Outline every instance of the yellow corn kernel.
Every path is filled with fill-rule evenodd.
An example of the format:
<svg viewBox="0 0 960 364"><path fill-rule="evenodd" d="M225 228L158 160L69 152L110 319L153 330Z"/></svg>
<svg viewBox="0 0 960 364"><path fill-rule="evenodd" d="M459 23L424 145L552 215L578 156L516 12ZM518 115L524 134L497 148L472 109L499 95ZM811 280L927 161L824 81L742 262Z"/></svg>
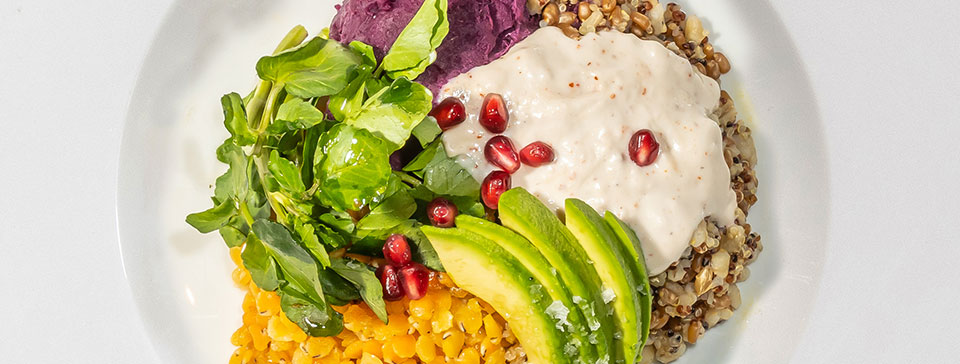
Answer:
<svg viewBox="0 0 960 364"><path fill-rule="evenodd" d="M446 338L443 339L441 346L442 351L446 357L453 358L457 357L463 347L465 339L464 333L458 330L451 330Z"/></svg>
<svg viewBox="0 0 960 364"><path fill-rule="evenodd" d="M231 337L231 343L235 346L245 346L251 339L249 331L247 327L244 326L237 329Z"/></svg>
<svg viewBox="0 0 960 364"><path fill-rule="evenodd" d="M361 357L362 351L362 341L356 341L351 344L345 347L343 353L343 357L349 359L357 359Z"/></svg>
<svg viewBox="0 0 960 364"><path fill-rule="evenodd" d="M328 355L315 360L315 364L339 364L341 359L341 352L338 350L334 350Z"/></svg>
<svg viewBox="0 0 960 364"><path fill-rule="evenodd" d="M234 263L236 265L239 267L243 267L242 258L241 259L242 248L240 247L231 247L229 250L229 254L231 259Z"/></svg>
<svg viewBox="0 0 960 364"><path fill-rule="evenodd" d="M449 311L451 307L452 302L452 298L449 291L445 290L438 290L429 292L430 299L434 302L434 308L435 312L445 311Z"/></svg>
<svg viewBox="0 0 960 364"><path fill-rule="evenodd" d="M286 363L291 361L290 357L286 353L282 352L274 351L268 351L266 357L266 362L271 363Z"/></svg>
<svg viewBox="0 0 960 364"><path fill-rule="evenodd" d="M231 356L228 363L231 364L242 364L242 352L243 348L237 348Z"/></svg>
<svg viewBox="0 0 960 364"><path fill-rule="evenodd" d="M280 312L280 298L277 293L270 291L260 291L255 298L257 311L262 315L275 315Z"/></svg>
<svg viewBox="0 0 960 364"><path fill-rule="evenodd" d="M249 330L253 344L254 348L259 351L264 351L268 346L271 339L267 336L264 328L255 324L249 325Z"/></svg>
<svg viewBox="0 0 960 364"><path fill-rule="evenodd" d="M395 352L392 343L389 341L377 341L382 344L381 349L382 353L381 357L384 362L389 363L398 363L401 359Z"/></svg>
<svg viewBox="0 0 960 364"><path fill-rule="evenodd" d="M269 346L270 350L277 351L281 351L285 352L288 351L292 351L293 348L297 347L296 343L292 341L272 341Z"/></svg>
<svg viewBox="0 0 960 364"><path fill-rule="evenodd" d="M333 338L329 337L311 337L307 339L306 344L305 343L306 353L311 357L320 357L328 355L333 348L336 344L336 342Z"/></svg>
<svg viewBox="0 0 960 364"><path fill-rule="evenodd" d="M399 357L404 359L413 357L416 353L416 339L411 335L401 335L394 337L391 341L393 350Z"/></svg>
<svg viewBox="0 0 960 364"><path fill-rule="evenodd" d="M294 323L287 319L285 315L281 314L278 316L274 316L270 317L267 327L267 333L273 340L280 341L292 341L301 342L306 340L307 335Z"/></svg>
<svg viewBox="0 0 960 364"><path fill-rule="evenodd" d="M313 364L313 358L303 350L295 350L292 359L292 364Z"/></svg>
<svg viewBox="0 0 960 364"><path fill-rule="evenodd" d="M435 343L433 339L430 335L420 335L417 339L415 344L417 356L421 359L422 362L429 362L436 357L436 347Z"/></svg>
<svg viewBox="0 0 960 364"><path fill-rule="evenodd" d="M470 299L466 305L461 307L455 315L458 321L462 326L466 333L471 334L475 334L483 324L482 319L482 314L480 306L476 299Z"/></svg>
<svg viewBox="0 0 960 364"><path fill-rule="evenodd" d="M248 292L244 297L242 304L243 312L249 312L253 313L257 312L256 305L256 301L254 295Z"/></svg>
<svg viewBox="0 0 960 364"><path fill-rule="evenodd" d="M480 356L478 352L475 348L471 347L465 347L459 356L456 360L456 363L463 364L480 364Z"/></svg>
<svg viewBox="0 0 960 364"><path fill-rule="evenodd" d="M356 364L382 364L383 362L376 356L372 354L368 353L364 353L362 359Z"/></svg>
<svg viewBox="0 0 960 364"><path fill-rule="evenodd" d="M359 340L357 336L352 332L347 330L343 330L337 337L341 339L341 343L340 344L342 348L345 348L352 344L358 340Z"/></svg>
<svg viewBox="0 0 960 364"><path fill-rule="evenodd" d="M439 311L434 315L434 319L431 325L433 332L442 332L446 331L452 327L453 323L453 316L451 312L447 311Z"/></svg>
<svg viewBox="0 0 960 364"><path fill-rule="evenodd" d="M487 355L484 361L484 364L505 364L505 353L502 348L498 348L487 352Z"/></svg>
<svg viewBox="0 0 960 364"><path fill-rule="evenodd" d="M241 267L236 267L233 271L231 276L233 281L237 286L242 288L247 285L250 281L250 276L247 270Z"/></svg>
<svg viewBox="0 0 960 364"><path fill-rule="evenodd" d="M482 309L485 313L493 313L497 311L488 303L482 300L478 299L478 301Z"/></svg>
<svg viewBox="0 0 960 364"><path fill-rule="evenodd" d="M434 297L427 296L422 299L418 300L414 300L410 302L409 307L409 311L411 316L417 319L422 320L428 320L433 316L434 312L434 303L432 299Z"/></svg>
<svg viewBox="0 0 960 364"><path fill-rule="evenodd" d="M407 359L400 362L399 364L416 364L419 362L415 359L414 359L410 358L412 359Z"/></svg>
<svg viewBox="0 0 960 364"><path fill-rule="evenodd" d="M363 342L362 348L362 352L365 353L371 354L378 357L382 357L382 345L380 342L371 340L369 341Z"/></svg>
<svg viewBox="0 0 960 364"><path fill-rule="evenodd" d="M501 340L502 336L502 328L496 320L493 315L486 315L483 319L484 330L488 339L493 343L497 343Z"/></svg>

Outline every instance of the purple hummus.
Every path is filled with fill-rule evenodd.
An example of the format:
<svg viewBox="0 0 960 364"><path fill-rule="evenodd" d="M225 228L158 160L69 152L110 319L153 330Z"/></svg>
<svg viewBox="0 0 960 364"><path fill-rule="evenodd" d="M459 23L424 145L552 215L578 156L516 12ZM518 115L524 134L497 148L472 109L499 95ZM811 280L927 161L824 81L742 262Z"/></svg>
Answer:
<svg viewBox="0 0 960 364"><path fill-rule="evenodd" d="M437 60L416 80L436 93L450 79L474 67L486 64L502 55L514 44L523 39L538 28L538 20L527 12L524 0L449 0L448 11L450 31L437 51ZM394 41L419 8L423 0L344 0L332 22L330 29L330 37L343 43L358 40L373 46L377 57L381 59Z"/></svg>

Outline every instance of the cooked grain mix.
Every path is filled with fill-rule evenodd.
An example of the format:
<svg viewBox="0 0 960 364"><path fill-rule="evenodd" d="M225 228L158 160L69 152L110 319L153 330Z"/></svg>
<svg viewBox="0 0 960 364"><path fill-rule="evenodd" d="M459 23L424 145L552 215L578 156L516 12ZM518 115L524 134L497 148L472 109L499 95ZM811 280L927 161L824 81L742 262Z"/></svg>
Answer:
<svg viewBox="0 0 960 364"><path fill-rule="evenodd" d="M252 282L240 259L240 248L232 248L230 254L237 266L232 278L237 285L248 290L243 302L243 325L231 336L231 342L238 347L230 359L230 364L267 363L317 364L324 363L525 363L525 354L505 322L488 304L457 287L444 273L432 274L427 297L414 301L407 299L386 303L391 323L383 324L364 303L358 303L334 308L344 315L344 331L335 337L309 337L281 313L279 298L275 293L261 290ZM749 266L762 250L761 238L745 220L749 209L756 201L757 180L754 169L757 159L750 129L739 120L732 100L725 91L721 91L720 107L715 117L721 127L724 144L724 156L731 173L731 184L738 201L735 224L725 228L705 218L691 238L690 246L680 259L664 272L651 278L654 300L650 337L643 351L642 363L668 363L677 359L709 329L730 318L742 302L737 284L749 278ZM703 74L716 79L730 70L729 60L709 43L708 34L697 17L685 13L674 3L663 5L656 1L622 0L528 0L531 9L542 16L541 26L557 26L571 38L602 30L629 32L644 39L657 41L689 61Z"/></svg>
<svg viewBox="0 0 960 364"><path fill-rule="evenodd" d="M731 173L731 185L736 195L738 204L735 223L724 229L708 218L701 222L691 239L690 246L680 259L664 272L651 278L654 300L650 337L643 350L641 363L672 362L685 352L688 344L694 344L708 329L729 318L742 302L737 284L747 279L750 273L748 265L755 260L762 249L761 238L745 220L749 209L756 201L757 180L753 167L758 162L750 129L739 120L732 100L727 92L721 91L720 107L715 117L721 127L724 144L724 156ZM662 4L657 1L623 0L528 0L529 7L542 14L541 26L558 26L569 37L578 38L582 35L603 30L629 32L643 39L658 41L675 53L689 60L699 72L717 80L731 69L730 61L709 42L708 32L697 17L685 13L676 3ZM566 24L562 19L574 19Z"/></svg>

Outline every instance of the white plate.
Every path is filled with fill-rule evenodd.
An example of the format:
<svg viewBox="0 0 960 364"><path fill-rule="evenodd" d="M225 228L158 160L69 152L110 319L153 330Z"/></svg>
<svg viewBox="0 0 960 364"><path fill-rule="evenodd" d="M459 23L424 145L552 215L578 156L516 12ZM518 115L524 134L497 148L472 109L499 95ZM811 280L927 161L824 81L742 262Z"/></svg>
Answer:
<svg viewBox="0 0 960 364"><path fill-rule="evenodd" d="M314 34L327 24L333 12L333 2L314 1L243 2L180 2L174 6L152 47L133 98L122 144L118 201L118 220L125 268L144 323L163 362L206 363L225 362L232 349L228 338L240 324L242 292L229 280L233 266L218 234L200 235L184 222L184 215L209 207L213 181L226 168L215 160L215 149L226 136L218 101L222 94L234 91L244 94L253 87L256 76L253 67L258 57L269 52L292 25L303 24ZM792 357L806 326L806 314L819 289L828 223L828 175L822 129L813 92L788 35L774 11L763 1L725 0L694 3L686 7L703 19L713 42L734 64L734 72L726 77L723 85L731 92L743 117L754 129L759 158L760 202L751 212L750 223L762 234L765 247L760 259L751 266L752 276L742 287L743 305L731 320L710 331L678 363L785 363Z"/></svg>

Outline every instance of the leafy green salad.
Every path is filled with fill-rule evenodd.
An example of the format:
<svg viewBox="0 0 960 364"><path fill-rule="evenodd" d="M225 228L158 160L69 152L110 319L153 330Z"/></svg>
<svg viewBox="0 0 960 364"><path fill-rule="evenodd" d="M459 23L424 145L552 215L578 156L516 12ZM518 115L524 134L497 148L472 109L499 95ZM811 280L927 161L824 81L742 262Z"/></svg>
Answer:
<svg viewBox="0 0 960 364"><path fill-rule="evenodd" d="M387 318L381 285L372 267L344 255L350 253L379 257L384 240L392 234L404 234L413 244L413 259L434 270L443 271L436 252L419 228L426 222L426 204L440 195L453 202L461 213L480 217L486 213L479 197L479 183L447 154L438 139L441 129L430 115L434 95L425 87L412 81L436 59L436 49L448 33L447 0L426 0L380 63L369 45L356 41L343 45L322 34L307 40L307 31L299 25L289 32L272 55L263 57L255 64L260 81L246 97L234 92L221 97L225 126L231 135L216 150L217 159L229 167L216 181L212 208L188 215L186 221L202 233L217 231L229 247L245 245L241 257L254 282L262 289L278 292L284 314L311 336L333 336L343 329L342 315L330 307L361 299L385 322ZM391 166L391 156L408 145L423 150L402 166Z"/></svg>

